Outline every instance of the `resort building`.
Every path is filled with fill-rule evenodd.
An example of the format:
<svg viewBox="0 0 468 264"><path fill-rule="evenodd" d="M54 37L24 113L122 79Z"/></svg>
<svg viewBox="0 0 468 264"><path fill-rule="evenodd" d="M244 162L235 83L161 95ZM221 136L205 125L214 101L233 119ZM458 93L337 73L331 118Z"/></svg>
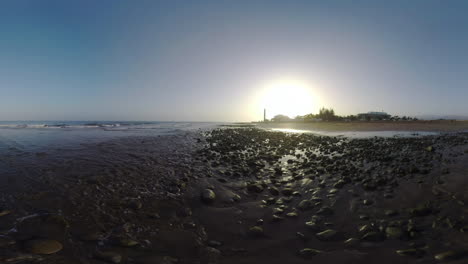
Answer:
<svg viewBox="0 0 468 264"><path fill-rule="evenodd" d="M368 112L366 113L362 113L358 114L358 119L361 120L373 121L378 120L385 120L390 119L391 116L385 112Z"/></svg>

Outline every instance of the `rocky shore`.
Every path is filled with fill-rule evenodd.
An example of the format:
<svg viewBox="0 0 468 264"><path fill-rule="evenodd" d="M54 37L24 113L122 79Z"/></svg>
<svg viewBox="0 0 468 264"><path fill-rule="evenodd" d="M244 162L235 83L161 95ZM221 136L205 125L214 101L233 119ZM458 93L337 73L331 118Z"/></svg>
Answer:
<svg viewBox="0 0 468 264"><path fill-rule="evenodd" d="M308 263L466 263L468 259L468 192L468 134L459 133L415 138L378 138L352 139L304 134L289 134L245 127L216 129L206 132L192 132L174 136L125 138L83 147L75 151L56 151L1 155L0 230L0 263Z"/></svg>

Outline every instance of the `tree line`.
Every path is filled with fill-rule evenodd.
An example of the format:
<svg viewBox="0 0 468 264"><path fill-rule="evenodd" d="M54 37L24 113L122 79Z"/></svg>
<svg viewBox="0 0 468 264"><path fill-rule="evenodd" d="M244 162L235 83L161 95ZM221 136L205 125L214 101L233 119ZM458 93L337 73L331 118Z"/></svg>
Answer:
<svg viewBox="0 0 468 264"><path fill-rule="evenodd" d="M355 121L362 120L358 115L354 115L340 116L336 115L333 108L328 108L322 107L317 114L312 114L312 113L301 116L296 116L295 118L291 118L285 115L279 114L272 118L271 121L276 122L299 121L306 121L304 122L311 121ZM389 116L380 120L401 121L416 121L419 119L413 117L405 116L399 117L401 116ZM370 118L366 119L367 121L371 120Z"/></svg>

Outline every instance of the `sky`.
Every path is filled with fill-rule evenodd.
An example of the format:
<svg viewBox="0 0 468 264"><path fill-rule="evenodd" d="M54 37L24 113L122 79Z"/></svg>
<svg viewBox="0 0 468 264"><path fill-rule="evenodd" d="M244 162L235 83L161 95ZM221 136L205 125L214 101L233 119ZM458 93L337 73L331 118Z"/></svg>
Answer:
<svg viewBox="0 0 468 264"><path fill-rule="evenodd" d="M383 110L393 115L468 115L468 1L419 0L369 1L275 1L240 0L236 1L127 0L83 0L77 1L55 0L5 0L0 2L0 120L143 120L166 121L250 121L263 119L264 100L279 84L290 83L306 90L311 102L300 111L317 112L320 107L332 107L337 114L344 115ZM284 95L291 107L308 100L299 94L295 99L296 87L284 87Z"/></svg>

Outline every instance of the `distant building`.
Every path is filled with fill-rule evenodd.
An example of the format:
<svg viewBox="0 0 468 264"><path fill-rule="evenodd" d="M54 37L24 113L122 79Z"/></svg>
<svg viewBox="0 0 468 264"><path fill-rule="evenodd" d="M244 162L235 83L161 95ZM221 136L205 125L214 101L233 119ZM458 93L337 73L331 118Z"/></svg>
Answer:
<svg viewBox="0 0 468 264"><path fill-rule="evenodd" d="M371 121L380 120L385 120L390 119L391 116L385 112L368 112L366 113L361 113L357 115L359 120L366 120L368 121L373 120Z"/></svg>

